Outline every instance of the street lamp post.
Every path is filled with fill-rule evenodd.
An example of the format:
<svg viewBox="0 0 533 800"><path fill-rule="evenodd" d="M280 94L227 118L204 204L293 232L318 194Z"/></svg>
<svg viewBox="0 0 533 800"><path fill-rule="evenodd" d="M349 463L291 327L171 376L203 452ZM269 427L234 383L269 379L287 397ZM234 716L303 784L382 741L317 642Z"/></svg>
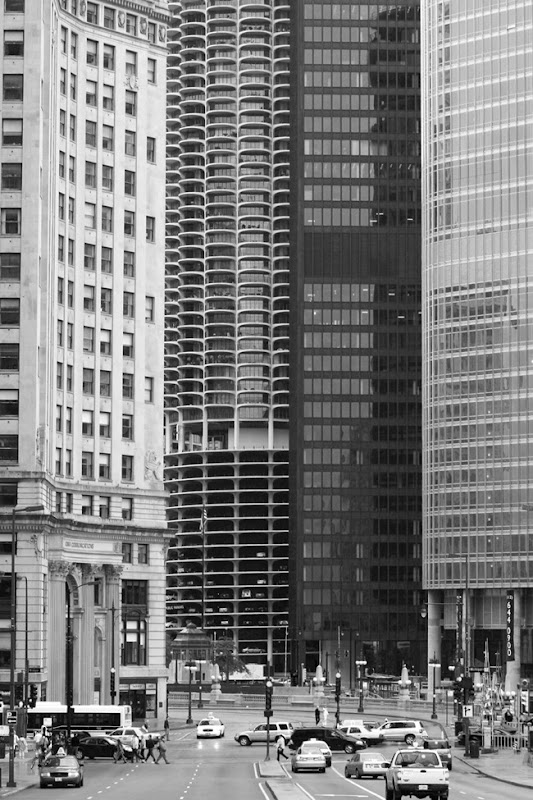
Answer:
<svg viewBox="0 0 533 800"><path fill-rule="evenodd" d="M367 660L356 660L357 674L359 686L359 700L358 713L364 713L364 700L363 679L362 670L367 664Z"/></svg>
<svg viewBox="0 0 533 800"><path fill-rule="evenodd" d="M193 661L189 661L184 664L185 668L189 670L188 691L188 717L185 724L193 724L192 713L192 675L197 669L196 663Z"/></svg>
<svg viewBox="0 0 533 800"><path fill-rule="evenodd" d="M11 575L10 598L10 642L11 646L10 661L10 707L13 712L15 708L15 679L16 657L16 574L15 570L16 564L15 560L17 545L16 514L20 513L31 512L44 511L44 505L34 505L19 508L15 506L12 510L11 541ZM16 787L16 783L14 779L14 726L10 723L9 730L9 763L7 787Z"/></svg>
<svg viewBox="0 0 533 800"><path fill-rule="evenodd" d="M24 706L28 708L29 663L29 651L28 632L29 628L28 621L28 581L26 576L17 576L17 580L24 580L25 584L25 648L24 671Z"/></svg>
<svg viewBox="0 0 533 800"><path fill-rule="evenodd" d="M436 657L435 652L433 658L434 659L430 659L429 663L432 668L433 672L432 679L433 677L432 706L432 710L431 719L434 720L438 719L436 711L436 670L441 666Z"/></svg>

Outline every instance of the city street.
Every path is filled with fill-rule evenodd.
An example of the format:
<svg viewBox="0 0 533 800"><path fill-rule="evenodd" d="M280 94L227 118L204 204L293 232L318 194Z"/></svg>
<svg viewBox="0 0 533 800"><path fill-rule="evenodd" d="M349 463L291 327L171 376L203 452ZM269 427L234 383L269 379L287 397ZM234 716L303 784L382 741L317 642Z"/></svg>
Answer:
<svg viewBox="0 0 533 800"><path fill-rule="evenodd" d="M290 773L290 761L282 761L285 777L261 778L258 766L264 762L267 748L261 744L243 748L232 739L236 733L263 721L261 711L219 711L226 725L226 736L219 740L197 740L195 727L184 729L184 719L173 719L168 754L169 764L115 764L107 759L86 762L84 787L76 796L81 800L90 800L97 797L122 800L152 796L162 800L205 800L208 795L220 800L243 798L247 800L264 800L272 797L266 782L276 793L276 787L283 787L283 800L303 800L305 794L313 800L337 800L385 798L384 780L348 780L344 778L344 766L349 756L334 752L332 768L324 774ZM474 773L471 768L455 758L450 779L450 800L529 800L532 789L513 786ZM286 711L275 715L277 719L289 718L295 723L311 725L311 713L299 711L292 715ZM43 797L38 785L21 790L20 798ZM391 743L378 749L389 757L397 747ZM271 761L277 768L274 745L270 752ZM462 749L454 747L454 756L462 755ZM53 797L61 795L58 789Z"/></svg>

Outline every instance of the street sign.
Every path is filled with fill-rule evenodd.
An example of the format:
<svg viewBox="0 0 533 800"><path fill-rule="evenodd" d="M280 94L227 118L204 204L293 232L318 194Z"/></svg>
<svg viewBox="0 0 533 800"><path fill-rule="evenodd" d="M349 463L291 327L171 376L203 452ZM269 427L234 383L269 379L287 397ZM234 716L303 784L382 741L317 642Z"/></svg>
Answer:
<svg viewBox="0 0 533 800"><path fill-rule="evenodd" d="M473 705L464 705L463 708L463 717L466 718L472 718L473 716Z"/></svg>
<svg viewBox="0 0 533 800"><path fill-rule="evenodd" d="M7 725L16 724L17 720L17 712L15 711L9 711L8 710L6 720L7 718Z"/></svg>

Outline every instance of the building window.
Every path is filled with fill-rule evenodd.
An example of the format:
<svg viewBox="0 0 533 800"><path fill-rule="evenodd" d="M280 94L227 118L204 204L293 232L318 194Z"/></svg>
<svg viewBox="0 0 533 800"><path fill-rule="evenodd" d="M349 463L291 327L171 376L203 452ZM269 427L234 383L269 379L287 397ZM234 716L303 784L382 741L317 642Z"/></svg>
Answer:
<svg viewBox="0 0 533 800"><path fill-rule="evenodd" d="M126 115L135 116L136 114L136 92L126 90L125 97L125 111Z"/></svg>
<svg viewBox="0 0 533 800"><path fill-rule="evenodd" d="M100 411L99 428L99 434L101 438L110 438L111 434L111 413L106 411Z"/></svg>
<svg viewBox="0 0 533 800"><path fill-rule="evenodd" d="M127 542L122 542L122 557L123 563L132 563L132 557L133 547L131 543Z"/></svg>
<svg viewBox="0 0 533 800"><path fill-rule="evenodd" d="M56 388L60 390L63 388L63 362L57 362L56 367Z"/></svg>
<svg viewBox="0 0 533 800"><path fill-rule="evenodd" d="M4 119L2 121L2 144L5 146L22 146L23 140L23 123L22 119Z"/></svg>
<svg viewBox="0 0 533 800"><path fill-rule="evenodd" d="M137 55L134 51L126 50L125 59L125 70L127 75L132 76L137 76Z"/></svg>
<svg viewBox="0 0 533 800"><path fill-rule="evenodd" d="M69 322L67 324L67 348L71 350L73 349L73 341L74 327L73 323Z"/></svg>
<svg viewBox="0 0 533 800"><path fill-rule="evenodd" d="M65 493L65 501L66 499L65 512L68 513L72 513L73 509L73 493ZM65 471L65 475L72 476L72 472L71 468L69 472ZM66 451L67 453L71 453L71 451Z"/></svg>
<svg viewBox="0 0 533 800"><path fill-rule="evenodd" d="M57 513L61 513L62 511L62 493L60 492L55 492L55 512Z"/></svg>
<svg viewBox="0 0 533 800"><path fill-rule="evenodd" d="M94 434L94 413L92 410L82 409L82 435L86 437L92 437Z"/></svg>
<svg viewBox="0 0 533 800"><path fill-rule="evenodd" d="M138 543L138 564L149 564L149 544Z"/></svg>
<svg viewBox="0 0 533 800"><path fill-rule="evenodd" d="M0 281L16 282L20 281L21 253L0 253Z"/></svg>
<svg viewBox="0 0 533 800"><path fill-rule="evenodd" d="M59 305L63 305L64 303L64 278L62 277L58 277L57 288L57 301Z"/></svg>
<svg viewBox="0 0 533 800"><path fill-rule="evenodd" d="M151 296L145 296L145 322L154 322L154 318L155 298Z"/></svg>
<svg viewBox="0 0 533 800"><path fill-rule="evenodd" d="M121 597L123 607L126 606L147 607L148 603L148 580L123 580L121 585L122 590Z"/></svg>
<svg viewBox="0 0 533 800"><path fill-rule="evenodd" d="M6 163L2 163L1 168L1 188L5 191L20 191L22 188L22 163L8 162Z"/></svg>
<svg viewBox="0 0 533 800"><path fill-rule="evenodd" d="M66 434L72 434L72 414L73 410L71 406L67 406L65 410L65 430Z"/></svg>
<svg viewBox="0 0 533 800"><path fill-rule="evenodd" d="M18 463L18 435L4 434L0 438L0 463L6 464L7 463Z"/></svg>
<svg viewBox="0 0 533 800"><path fill-rule="evenodd" d="M105 480L109 480L111 477L111 455L108 453L99 453L99 478Z"/></svg>
<svg viewBox="0 0 533 800"><path fill-rule="evenodd" d="M100 495L99 500L99 516L106 519L110 517L111 497L109 496L104 496Z"/></svg>
<svg viewBox="0 0 533 800"><path fill-rule="evenodd" d="M134 395L134 375L131 373L123 373L122 380L122 397L125 399L133 399Z"/></svg>
<svg viewBox="0 0 533 800"><path fill-rule="evenodd" d="M75 214L75 200L73 197L69 197L68 200L68 220L70 224L74 224Z"/></svg>
<svg viewBox="0 0 533 800"><path fill-rule="evenodd" d="M74 142L76 137L76 117L72 114L70 115L69 130L70 139L73 143Z"/></svg>
<svg viewBox="0 0 533 800"><path fill-rule="evenodd" d="M100 295L100 305L102 313L107 314L112 314L112 290L106 287L102 287Z"/></svg>
<svg viewBox="0 0 533 800"><path fill-rule="evenodd" d="M96 25L98 24L98 3L88 2L87 5L87 22Z"/></svg>
<svg viewBox="0 0 533 800"><path fill-rule="evenodd" d="M98 64L98 41L87 39L86 60L86 64L97 66Z"/></svg>
<svg viewBox="0 0 533 800"><path fill-rule="evenodd" d="M147 79L149 83L156 84L156 60L148 57L147 62Z"/></svg>
<svg viewBox="0 0 533 800"><path fill-rule="evenodd" d="M100 397L111 397L111 372L107 370L100 370Z"/></svg>
<svg viewBox="0 0 533 800"><path fill-rule="evenodd" d="M5 103L16 102L21 102L23 99L23 74L18 74L4 73L3 78L3 99Z"/></svg>
<svg viewBox="0 0 533 800"><path fill-rule="evenodd" d="M121 505L121 515L123 520L133 520L133 498L123 497Z"/></svg>
<svg viewBox="0 0 533 800"><path fill-rule="evenodd" d="M123 481L128 482L133 482L133 456L129 455L123 455L121 461L121 477Z"/></svg>
<svg viewBox="0 0 533 800"><path fill-rule="evenodd" d="M114 111L114 87L110 85L104 84L102 90L102 102L104 110L110 111Z"/></svg>
<svg viewBox="0 0 533 800"><path fill-rule="evenodd" d="M126 14L126 33L133 35L137 35L137 16L130 14Z"/></svg>
<svg viewBox="0 0 533 800"><path fill-rule="evenodd" d="M93 495L81 495L81 515L93 515Z"/></svg>
<svg viewBox="0 0 533 800"><path fill-rule="evenodd" d="M150 43L155 43L156 41L156 24L151 22L149 22L147 28L147 38Z"/></svg>
<svg viewBox="0 0 533 800"><path fill-rule="evenodd" d="M0 343L0 371L13 372L19 371L19 345L15 343Z"/></svg>
<svg viewBox="0 0 533 800"><path fill-rule="evenodd" d="M16 481L0 481L0 507L12 507L18 505L18 486Z"/></svg>
<svg viewBox="0 0 533 800"><path fill-rule="evenodd" d="M96 188L96 163L87 161L85 163L85 183L86 187L91 188Z"/></svg>
<svg viewBox="0 0 533 800"><path fill-rule="evenodd" d="M101 252L101 271L104 273L112 273L112 256L113 252L112 248L108 247L102 247Z"/></svg>
<svg viewBox="0 0 533 800"><path fill-rule="evenodd" d="M67 283L67 304L68 308L73 308L74 304L74 282L70 280Z"/></svg>
<svg viewBox="0 0 533 800"><path fill-rule="evenodd" d="M146 155L147 161L151 163L155 163L155 137L147 137L147 150Z"/></svg>
<svg viewBox="0 0 533 800"><path fill-rule="evenodd" d="M63 346L64 329L64 321L60 319L58 320L57 321L57 344L58 348Z"/></svg>
<svg viewBox="0 0 533 800"><path fill-rule="evenodd" d="M122 438L126 440L133 440L133 415L123 414L122 417Z"/></svg>
<svg viewBox="0 0 533 800"><path fill-rule="evenodd" d="M155 217L147 216L146 219L146 241L154 243L155 239Z"/></svg>
<svg viewBox="0 0 533 800"><path fill-rule="evenodd" d="M82 389L84 395L94 395L94 370L91 368L83 368Z"/></svg>
<svg viewBox="0 0 533 800"><path fill-rule="evenodd" d="M101 329L100 334L100 354L107 356L111 355L112 350L111 346L112 336L112 331L108 329Z"/></svg>
<svg viewBox="0 0 533 800"><path fill-rule="evenodd" d="M77 58L78 35L77 33L71 32L70 36L71 44L70 46L71 54L72 59L76 60Z"/></svg>
<svg viewBox="0 0 533 800"><path fill-rule="evenodd" d="M24 57L24 32L17 30L6 30L4 33L4 57L9 58ZM66 39L64 45L65 49L62 51L66 53ZM66 33L66 29L62 28L62 32ZM63 38L61 47L63 47Z"/></svg>
<svg viewBox="0 0 533 800"><path fill-rule="evenodd" d="M17 327L20 323L20 300L17 298L0 298L0 326L5 327Z"/></svg>
<svg viewBox="0 0 533 800"><path fill-rule="evenodd" d="M60 178L64 178L65 176L65 159L66 157L64 152L60 150L59 152L58 163L58 173Z"/></svg>
<svg viewBox="0 0 533 800"><path fill-rule="evenodd" d="M66 388L67 392L72 392L73 388L73 366L71 365L67 365L66 374Z"/></svg>
<svg viewBox="0 0 533 800"><path fill-rule="evenodd" d="M21 233L21 209L17 208L4 208L1 212L1 227L2 235L9 236L19 236Z"/></svg>
<svg viewBox="0 0 533 800"><path fill-rule="evenodd" d="M136 176L135 172L129 170L125 170L124 177L124 193L129 196L135 196L135 180Z"/></svg>
<svg viewBox="0 0 533 800"><path fill-rule="evenodd" d="M134 277L135 273L135 253L131 251L124 251L124 256L123 267L124 275L128 277Z"/></svg>
<svg viewBox="0 0 533 800"><path fill-rule="evenodd" d="M96 229L96 205L93 203L85 202L85 227L89 229Z"/></svg>
<svg viewBox="0 0 533 800"><path fill-rule="evenodd" d="M103 24L104 28L111 29L115 29L115 10L111 8L104 6Z"/></svg>
<svg viewBox="0 0 533 800"><path fill-rule="evenodd" d="M111 233L113 230L113 211L112 207L102 206L102 216L101 223L103 231Z"/></svg>
<svg viewBox="0 0 533 800"><path fill-rule="evenodd" d="M66 135L66 114L65 110L61 109L60 108L59 117L59 130L60 136L65 137Z"/></svg>
<svg viewBox="0 0 533 800"><path fill-rule="evenodd" d="M123 292L123 317L134 318L134 294L130 292Z"/></svg>
<svg viewBox="0 0 533 800"><path fill-rule="evenodd" d="M94 351L94 344L95 328L88 326L83 326L83 351L93 353Z"/></svg>
<svg viewBox="0 0 533 800"><path fill-rule="evenodd" d="M126 210L124 212L124 235L130 237L135 237L135 212Z"/></svg>
<svg viewBox="0 0 533 800"><path fill-rule="evenodd" d="M9 14L16 13L24 13L25 9L25 0L4 0L4 11Z"/></svg>
<svg viewBox="0 0 533 800"><path fill-rule="evenodd" d="M102 130L102 145L103 149L109 151L113 151L114 130L113 126L107 125L103 125Z"/></svg>
<svg viewBox="0 0 533 800"><path fill-rule="evenodd" d="M60 262L64 262L64 243L65 237L59 233L58 238L58 261Z"/></svg>
<svg viewBox="0 0 533 800"><path fill-rule="evenodd" d="M126 358L133 358L134 354L134 338L133 333L123 332L123 356Z"/></svg>
<svg viewBox="0 0 533 800"><path fill-rule="evenodd" d="M77 83L76 76L73 72L70 75L70 96L72 100L76 100L77 88Z"/></svg>
<svg viewBox="0 0 533 800"><path fill-rule="evenodd" d="M103 64L105 70L114 71L115 65L115 47L108 44L103 44Z"/></svg>
<svg viewBox="0 0 533 800"><path fill-rule="evenodd" d="M0 389L0 418L17 418L19 413L19 392L15 389Z"/></svg>
<svg viewBox="0 0 533 800"><path fill-rule="evenodd" d="M89 285L85 284L83 291L83 307L85 311L95 311L95 288L93 285Z"/></svg>
<svg viewBox="0 0 533 800"><path fill-rule="evenodd" d="M108 165L102 165L102 185L105 190L113 192L114 177L113 172L113 167Z"/></svg>
<svg viewBox="0 0 533 800"><path fill-rule="evenodd" d="M87 270L94 271L96 267L96 247L94 244L84 243L84 268Z"/></svg>
<svg viewBox="0 0 533 800"><path fill-rule="evenodd" d="M74 266L74 240L70 238L68 239L67 262L69 266Z"/></svg>
<svg viewBox="0 0 533 800"><path fill-rule="evenodd" d="M60 192L58 195L58 217L60 220L64 220L65 216L65 194Z"/></svg>
<svg viewBox="0 0 533 800"><path fill-rule="evenodd" d="M61 448L56 448L55 451L55 474L57 475L61 475L62 473L62 453Z"/></svg>
<svg viewBox="0 0 533 800"><path fill-rule="evenodd" d="M154 399L154 379L151 377L145 377L145 391L144 398L145 402L149 403L153 403Z"/></svg>
<svg viewBox="0 0 533 800"><path fill-rule="evenodd" d="M86 80L86 104L89 106L97 106L97 82L90 80Z"/></svg>
<svg viewBox="0 0 533 800"><path fill-rule="evenodd" d="M86 130L85 141L87 146L94 148L96 147L97 137L97 129L96 122L88 120L86 122Z"/></svg>
<svg viewBox="0 0 533 800"><path fill-rule="evenodd" d="M76 161L74 156L69 156L69 182L74 183L75 183L76 171Z"/></svg>
<svg viewBox="0 0 533 800"><path fill-rule="evenodd" d="M125 133L125 154L131 156L136 156L136 136L135 132L126 130Z"/></svg>

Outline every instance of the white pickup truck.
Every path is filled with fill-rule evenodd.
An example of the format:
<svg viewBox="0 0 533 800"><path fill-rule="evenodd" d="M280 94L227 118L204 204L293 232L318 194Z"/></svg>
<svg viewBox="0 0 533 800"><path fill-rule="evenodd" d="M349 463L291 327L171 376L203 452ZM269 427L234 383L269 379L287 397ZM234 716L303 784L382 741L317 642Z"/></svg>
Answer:
<svg viewBox="0 0 533 800"><path fill-rule="evenodd" d="M449 771L443 765L439 755L437 752L412 747L399 750L394 754L385 776L386 786L386 800L399 800L403 796L411 796L417 798L424 798L428 797L432 800L443 800L449 796Z"/></svg>

